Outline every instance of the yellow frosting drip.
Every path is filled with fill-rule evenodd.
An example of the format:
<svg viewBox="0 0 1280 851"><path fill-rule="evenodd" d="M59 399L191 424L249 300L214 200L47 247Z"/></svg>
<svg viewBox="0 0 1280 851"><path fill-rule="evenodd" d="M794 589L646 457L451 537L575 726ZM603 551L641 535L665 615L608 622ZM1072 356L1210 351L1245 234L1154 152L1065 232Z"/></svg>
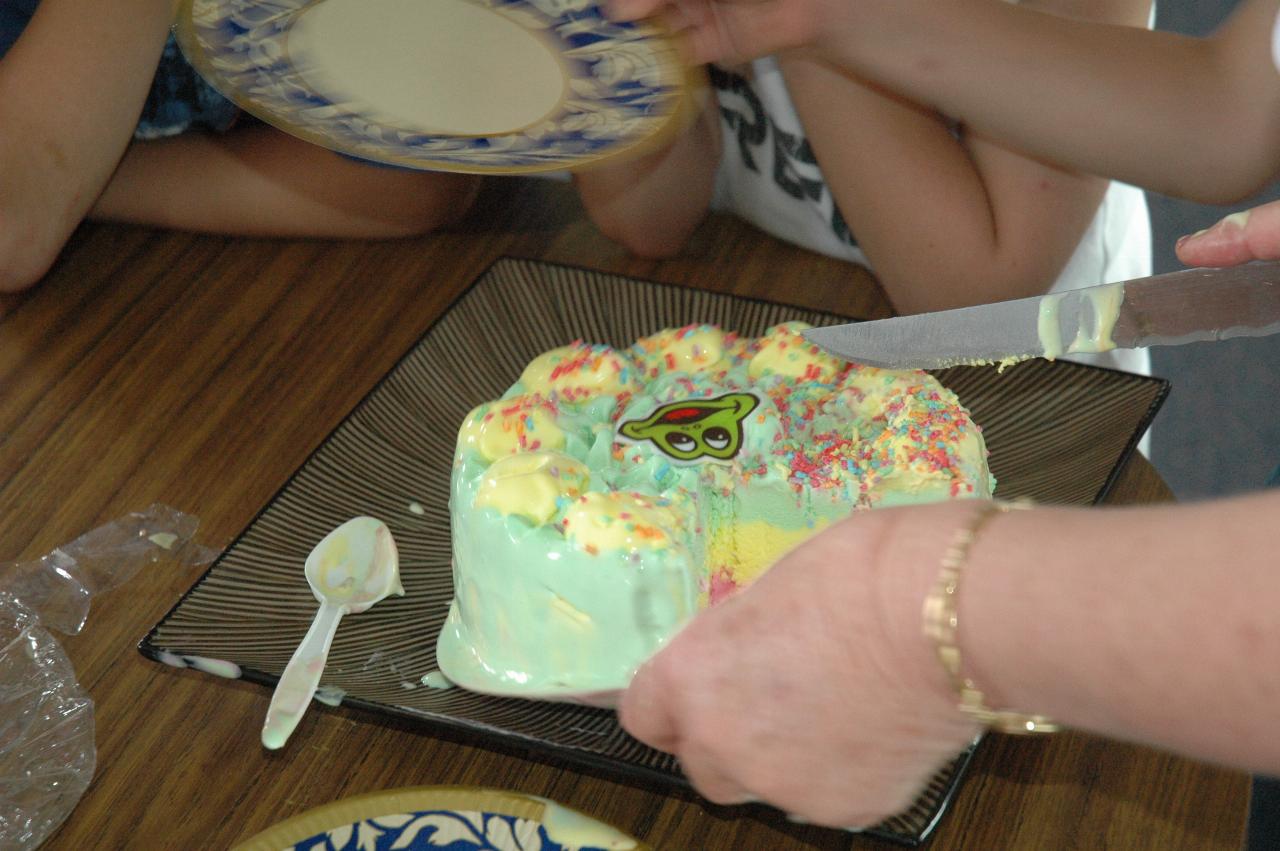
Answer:
<svg viewBox="0 0 1280 851"><path fill-rule="evenodd" d="M504 514L524 517L535 525L543 525L556 515L561 507L581 494L589 482L589 472L586 465L562 453L547 451L517 453L497 459L485 472L475 497L476 507L493 507Z"/></svg>
<svg viewBox="0 0 1280 851"><path fill-rule="evenodd" d="M692 325L677 329L667 329L637 341L632 350L646 376L652 377L667 372L694 373L710 369L719 364L725 354L726 334L717 327Z"/></svg>
<svg viewBox="0 0 1280 851"><path fill-rule="evenodd" d="M907 387L921 382L922 378L920 371L891 370L861 365L858 365L847 373L842 383L842 388L856 390L863 394L881 394L895 387Z"/></svg>
<svg viewBox="0 0 1280 851"><path fill-rule="evenodd" d="M921 384L922 373L915 371L898 371L860 365L856 365L846 373L841 384L839 398L844 402L850 416L859 416L868 420L885 416L890 401L910 392L912 387Z"/></svg>
<svg viewBox="0 0 1280 851"><path fill-rule="evenodd" d="M955 471L938 465L924 449L938 441L930 424L930 412L924 403L911 392L901 391L876 395L875 400L882 400L896 407L887 428L877 439L885 443L893 461L892 467L880 467L880 473L872 483L871 492L881 494L894 493L922 498L941 499L950 495ZM956 431L948 440L950 450L956 457L982 458L985 450L976 427ZM912 433L904 433L897 425L907 420L915 421ZM982 497L987 495L986 482L974 482Z"/></svg>
<svg viewBox="0 0 1280 851"><path fill-rule="evenodd" d="M546 352L529 363L519 379L526 392L560 396L572 401L581 401L605 394L614 395L637 389L639 385L635 366L626 355L607 346L576 343Z"/></svg>
<svg viewBox="0 0 1280 851"><path fill-rule="evenodd" d="M459 448L471 448L485 459L491 461L519 452L561 449L565 443L565 434L558 426L554 416L543 399L535 395L526 395L484 404L472 410L461 427L458 439Z"/></svg>
<svg viewBox="0 0 1280 851"><path fill-rule="evenodd" d="M669 548L681 523L680 516L672 506L664 500L638 494L614 492L590 492L583 495L566 510L564 518L566 538L578 548L590 553L619 550L655 550Z"/></svg>
<svg viewBox="0 0 1280 851"><path fill-rule="evenodd" d="M807 341L799 332L812 326L802 322L789 322L774 326L760 339L758 349L748 366L748 376L756 380L770 376L781 376L827 383L833 381L844 367L844 362L822 351L815 345Z"/></svg>

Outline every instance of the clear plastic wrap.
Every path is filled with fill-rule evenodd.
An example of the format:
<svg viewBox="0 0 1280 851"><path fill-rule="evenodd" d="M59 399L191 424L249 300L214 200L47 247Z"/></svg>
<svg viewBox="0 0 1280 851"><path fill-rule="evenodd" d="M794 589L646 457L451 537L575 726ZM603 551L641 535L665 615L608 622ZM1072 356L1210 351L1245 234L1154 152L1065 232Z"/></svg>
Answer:
<svg viewBox="0 0 1280 851"><path fill-rule="evenodd" d="M73 810L93 777L95 762L93 702L78 684L72 665L51 630L77 635L85 624L92 598L125 582L145 566L162 560L194 565L210 562L213 552L192 542L198 520L166 506L156 505L97 528L34 561L0 564L0 849L35 849Z"/></svg>

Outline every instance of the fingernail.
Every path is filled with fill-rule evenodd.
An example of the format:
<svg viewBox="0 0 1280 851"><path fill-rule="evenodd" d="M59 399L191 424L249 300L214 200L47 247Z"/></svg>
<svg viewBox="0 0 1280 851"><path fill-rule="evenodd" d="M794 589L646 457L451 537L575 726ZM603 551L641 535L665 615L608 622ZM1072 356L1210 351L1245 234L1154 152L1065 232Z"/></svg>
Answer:
<svg viewBox="0 0 1280 851"><path fill-rule="evenodd" d="M808 820L798 815L788 813L786 816L787 821L800 825L807 825L811 823Z"/></svg>
<svg viewBox="0 0 1280 851"><path fill-rule="evenodd" d="M1213 227L1202 229L1194 233L1180 237L1175 244L1175 250L1182 248L1186 244L1201 237L1205 234L1212 230L1216 225Z"/></svg>

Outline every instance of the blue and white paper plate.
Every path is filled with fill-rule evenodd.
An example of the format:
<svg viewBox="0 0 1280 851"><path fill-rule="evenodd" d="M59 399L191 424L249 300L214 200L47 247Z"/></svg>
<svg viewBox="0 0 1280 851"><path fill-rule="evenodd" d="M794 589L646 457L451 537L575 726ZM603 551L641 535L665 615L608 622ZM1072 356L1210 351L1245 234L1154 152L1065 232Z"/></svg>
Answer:
<svg viewBox="0 0 1280 851"><path fill-rule="evenodd" d="M234 851L450 851L650 851L649 846L583 814L546 799L502 790L472 787L441 786L398 789L347 798L305 812L276 825L235 847Z"/></svg>
<svg viewBox="0 0 1280 851"><path fill-rule="evenodd" d="M303 139L359 158L420 169L476 173L521 173L576 169L626 153L638 153L669 138L689 112L689 76L672 41L651 22L620 23L608 20L595 0L183 0L175 28L179 43L192 65L220 92L258 118Z"/></svg>

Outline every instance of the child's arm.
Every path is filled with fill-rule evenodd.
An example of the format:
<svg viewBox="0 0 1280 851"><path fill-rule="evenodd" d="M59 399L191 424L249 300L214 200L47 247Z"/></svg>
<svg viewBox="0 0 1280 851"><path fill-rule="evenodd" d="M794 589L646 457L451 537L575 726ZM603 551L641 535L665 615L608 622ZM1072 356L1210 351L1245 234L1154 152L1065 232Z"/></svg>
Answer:
<svg viewBox="0 0 1280 851"><path fill-rule="evenodd" d="M90 212L90 218L194 231L268 237L387 238L418 235L453 222L468 211L482 180L478 176L381 167L343 156L265 125L237 126L222 134L196 131L132 145Z"/></svg>
<svg viewBox="0 0 1280 851"><path fill-rule="evenodd" d="M108 12L90 0L42 0L26 29L0 62L0 292L21 290L37 281L51 265L71 232L86 216L191 230L260 235L382 237L422 233L455 218L468 209L479 178L380 168L348 159L265 126L237 127L221 135L192 132L156 141L130 144L166 40L174 0L117 0Z"/></svg>
<svg viewBox="0 0 1280 851"><path fill-rule="evenodd" d="M174 0L118 0L106 11L98 0L42 0L27 28L0 62L0 292L24 287L42 275L105 186L131 138L165 42L172 15Z"/></svg>
<svg viewBox="0 0 1280 851"><path fill-rule="evenodd" d="M660 13L684 24L684 37L695 62L737 61L795 48L811 49L823 59L962 120L972 128L1043 159L1091 173L1109 176L1165 193L1211 203L1231 202L1258 190L1280 167L1280 83L1270 50L1280 0L1242 0L1225 25L1208 40L1061 18L995 0L609 0L611 13L625 19Z"/></svg>
<svg viewBox="0 0 1280 851"><path fill-rule="evenodd" d="M979 138L964 125L954 129L934 111L903 100L836 67L816 60L813 54L787 53L781 62L796 108L835 200L891 300L900 312L911 313L1031 295L1047 290L1068 261L1092 219L1108 184L1105 180L1064 171ZM1140 26L1148 18L1147 0L1045 0L1040 5L1064 14L1088 15Z"/></svg>
<svg viewBox="0 0 1280 851"><path fill-rule="evenodd" d="M1280 167L1280 80L1271 53L1271 37L1280 3L1276 0L1243 0L1229 20L1208 40L1061 18L994 0L954 0L944 3L858 1L847 38L827 38L825 51L836 60L1030 154L1093 173L1116 177L1163 193L1214 203L1234 201L1260 188Z"/></svg>
<svg viewBox="0 0 1280 851"><path fill-rule="evenodd" d="M679 251L708 211L720 155L720 130L715 98L704 89L695 96L697 115L667 145L638 158L625 160L618 164L606 164L575 173L573 179L588 215L603 233L639 256L655 258L671 256Z"/></svg>

